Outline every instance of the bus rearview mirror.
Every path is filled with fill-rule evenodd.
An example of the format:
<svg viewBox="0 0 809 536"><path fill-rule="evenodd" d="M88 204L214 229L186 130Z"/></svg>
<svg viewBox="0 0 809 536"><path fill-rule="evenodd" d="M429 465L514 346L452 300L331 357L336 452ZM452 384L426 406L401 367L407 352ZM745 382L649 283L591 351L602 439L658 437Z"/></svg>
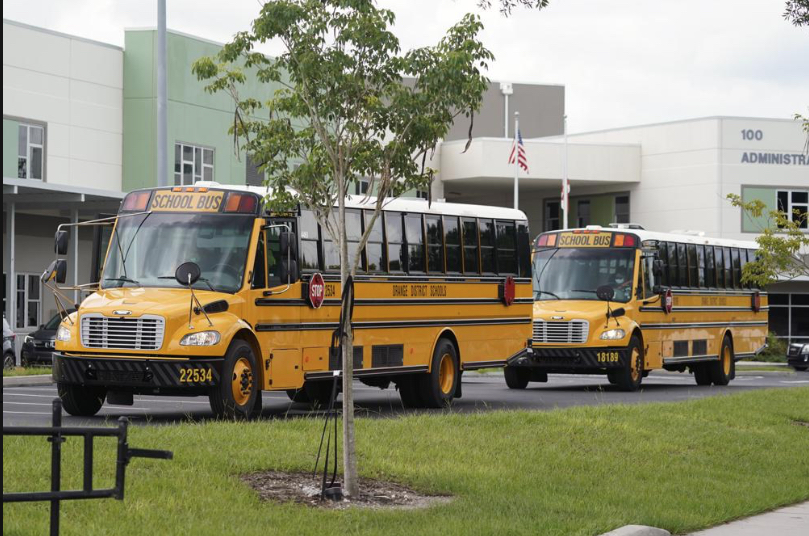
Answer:
<svg viewBox="0 0 809 536"><path fill-rule="evenodd" d="M69 235L68 230L57 230L55 237L55 253L58 255L65 255L68 253Z"/></svg>
<svg viewBox="0 0 809 536"><path fill-rule="evenodd" d="M57 284L64 284L66 280L67 261L63 259L58 259L53 261L43 273L40 279L43 283L47 283L54 280Z"/></svg>
<svg viewBox="0 0 809 536"><path fill-rule="evenodd" d="M296 236L294 233L286 231L280 233L280 250L281 254L285 257L288 255L293 258L297 258L296 243L297 243Z"/></svg>
<svg viewBox="0 0 809 536"><path fill-rule="evenodd" d="M179 284L186 286L190 286L197 282L202 274L200 268L195 262L185 262L178 267L175 272L175 278Z"/></svg>
<svg viewBox="0 0 809 536"><path fill-rule="evenodd" d="M609 285L600 285L596 290L596 294L599 299L603 301L609 301L613 300L615 292L613 288Z"/></svg>
<svg viewBox="0 0 809 536"><path fill-rule="evenodd" d="M295 283L299 278L297 261L294 259L288 260L285 257L280 260L279 273L280 278L283 283Z"/></svg>

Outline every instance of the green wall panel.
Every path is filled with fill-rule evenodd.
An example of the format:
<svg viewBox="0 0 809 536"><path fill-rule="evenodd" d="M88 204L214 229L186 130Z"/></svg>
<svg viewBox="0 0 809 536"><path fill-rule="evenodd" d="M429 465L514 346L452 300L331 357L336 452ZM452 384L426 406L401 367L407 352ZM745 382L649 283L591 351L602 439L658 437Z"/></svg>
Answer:
<svg viewBox="0 0 809 536"><path fill-rule="evenodd" d="M19 123L13 120L3 119L3 177L13 178L17 178L18 168L18 148L19 140L18 127Z"/></svg>
<svg viewBox="0 0 809 536"><path fill-rule="evenodd" d="M151 31L126 31L125 36L124 65L124 82L123 95L124 99L131 98L156 98L156 74L155 61L156 31Z"/></svg>
<svg viewBox="0 0 809 536"><path fill-rule="evenodd" d="M744 202L749 202L755 200L759 200L763 201L766 207L765 211L776 210L776 188L756 187L745 187L742 188L742 198ZM742 232L753 232L758 233L767 226L767 218L764 216L758 218L754 218L747 214L742 213Z"/></svg>
<svg viewBox="0 0 809 536"><path fill-rule="evenodd" d="M130 191L135 189L156 186L156 99L125 99L123 114L124 123L123 140L123 191Z"/></svg>

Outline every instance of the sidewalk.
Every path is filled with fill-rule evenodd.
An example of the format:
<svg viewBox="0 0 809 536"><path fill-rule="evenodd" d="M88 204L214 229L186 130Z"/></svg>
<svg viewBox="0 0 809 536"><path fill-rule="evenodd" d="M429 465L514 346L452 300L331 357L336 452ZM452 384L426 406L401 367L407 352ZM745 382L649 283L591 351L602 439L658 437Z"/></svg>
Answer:
<svg viewBox="0 0 809 536"><path fill-rule="evenodd" d="M806 536L809 532L809 501L756 516L736 521L694 533L688 536L769 536L773 535L782 536Z"/></svg>

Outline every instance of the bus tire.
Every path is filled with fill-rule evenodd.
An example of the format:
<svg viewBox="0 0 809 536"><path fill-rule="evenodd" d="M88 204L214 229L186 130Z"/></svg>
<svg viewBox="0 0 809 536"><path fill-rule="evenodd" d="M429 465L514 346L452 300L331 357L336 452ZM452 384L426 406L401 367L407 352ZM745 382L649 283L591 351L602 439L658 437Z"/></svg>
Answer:
<svg viewBox="0 0 809 536"><path fill-rule="evenodd" d="M632 336L627 347L627 359L625 364L620 369L608 372L608 377L610 382L615 384L620 390L630 392L637 391L642 383L643 375L643 348L637 336Z"/></svg>
<svg viewBox="0 0 809 536"><path fill-rule="evenodd" d="M735 373L735 361L732 342L729 337L725 336L722 343L719 356L719 361L709 363L706 367L708 369L711 380L714 385L721 386L727 385L733 377Z"/></svg>
<svg viewBox="0 0 809 536"><path fill-rule="evenodd" d="M425 403L421 396L421 383L419 375L407 375L402 377L397 383L397 386L402 403L405 408L420 408L425 406Z"/></svg>
<svg viewBox="0 0 809 536"><path fill-rule="evenodd" d="M235 340L230 346L226 354L223 366L222 380L219 386L209 390L209 400L211 408L216 417L232 420L240 420L247 419L254 415L254 409L261 392L255 378L256 363L255 356L251 346L244 340Z"/></svg>
<svg viewBox="0 0 809 536"><path fill-rule="evenodd" d="M57 388L58 395L61 400L64 410L72 416L82 416L87 417L96 415L103 405L106 397L106 390L98 387L87 387L83 386L58 383Z"/></svg>
<svg viewBox="0 0 809 536"><path fill-rule="evenodd" d="M696 383L700 386L707 386L711 385L711 376L710 371L706 365L706 364L701 363L693 366L692 369Z"/></svg>
<svg viewBox="0 0 809 536"><path fill-rule="evenodd" d="M514 367L506 366L504 370L504 377L508 388L521 390L526 388L530 380L531 374L531 370L523 367Z"/></svg>
<svg viewBox="0 0 809 536"><path fill-rule="evenodd" d="M453 344L448 340L443 338L438 341L433 354L430 372L420 378L421 387L419 391L425 408L440 408L449 406L453 400L457 384L460 378L457 353Z"/></svg>

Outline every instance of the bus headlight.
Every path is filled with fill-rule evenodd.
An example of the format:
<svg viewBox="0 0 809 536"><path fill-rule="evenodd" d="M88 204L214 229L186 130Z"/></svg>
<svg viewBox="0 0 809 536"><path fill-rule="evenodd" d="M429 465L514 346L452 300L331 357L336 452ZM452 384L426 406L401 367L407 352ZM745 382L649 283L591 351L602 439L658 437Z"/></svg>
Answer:
<svg viewBox="0 0 809 536"><path fill-rule="evenodd" d="M625 338L625 331L622 329L612 329L603 332L600 337L603 340L617 340Z"/></svg>
<svg viewBox="0 0 809 536"><path fill-rule="evenodd" d="M56 336L56 340L64 342L67 342L71 340L71 334L70 329L62 325L60 325L57 331Z"/></svg>
<svg viewBox="0 0 809 536"><path fill-rule="evenodd" d="M203 332L192 333L184 336L180 342L180 345L185 346L208 346L216 344L220 341L220 334L216 331L201 331Z"/></svg>

